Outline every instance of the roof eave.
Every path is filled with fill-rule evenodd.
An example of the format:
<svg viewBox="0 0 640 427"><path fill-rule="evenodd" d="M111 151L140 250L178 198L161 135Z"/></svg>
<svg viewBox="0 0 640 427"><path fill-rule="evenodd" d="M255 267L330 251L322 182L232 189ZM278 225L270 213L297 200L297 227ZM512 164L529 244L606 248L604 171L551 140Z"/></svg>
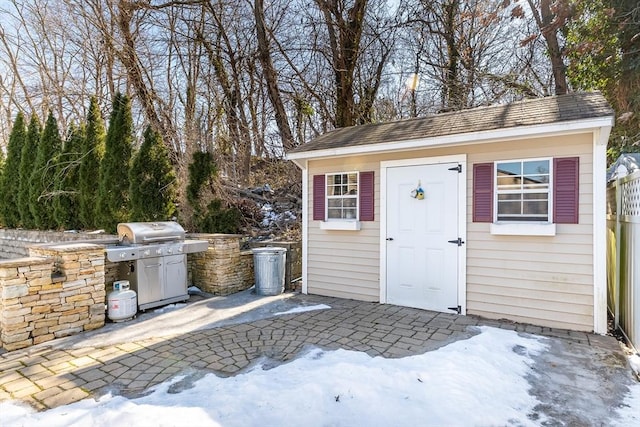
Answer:
<svg viewBox="0 0 640 427"><path fill-rule="evenodd" d="M353 155L372 154L419 149L494 142L509 139L521 139L532 137L550 136L557 134L578 133L598 129L611 129L614 121L614 115L593 118L543 124L504 128L482 131L407 140L400 140L381 143L340 147L336 148L288 153L285 157L300 166L299 160L308 159L318 159Z"/></svg>

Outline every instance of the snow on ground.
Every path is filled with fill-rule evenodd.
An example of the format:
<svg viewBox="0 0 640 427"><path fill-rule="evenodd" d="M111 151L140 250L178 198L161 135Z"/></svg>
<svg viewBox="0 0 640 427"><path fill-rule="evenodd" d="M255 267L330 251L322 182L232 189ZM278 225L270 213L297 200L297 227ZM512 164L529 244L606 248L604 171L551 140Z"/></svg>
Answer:
<svg viewBox="0 0 640 427"><path fill-rule="evenodd" d="M273 208L271 204L267 203L262 206L261 211L263 215L263 218L261 222L262 227L267 228L271 228L274 223L283 223L295 221L297 218L294 212L290 211L285 211L280 213L276 213Z"/></svg>
<svg viewBox="0 0 640 427"><path fill-rule="evenodd" d="M178 303L176 304L172 304L166 305L160 308L153 310L153 313L162 313L186 307L187 304L183 303Z"/></svg>
<svg viewBox="0 0 640 427"><path fill-rule="evenodd" d="M632 387L630 387L630 391L624 400L622 405L617 412L620 418L612 423L612 425L621 427L632 426L640 426L640 384L636 384Z"/></svg>
<svg viewBox="0 0 640 427"><path fill-rule="evenodd" d="M325 304L317 304L319 305L307 306L302 306L296 307L286 311L274 313L274 315L284 315L289 314L300 313L310 311L321 310L326 309L330 309L331 307Z"/></svg>
<svg viewBox="0 0 640 427"><path fill-rule="evenodd" d="M539 402L528 393L530 387L526 379L535 356L547 348L544 337L520 336L515 332L482 326L479 334L424 354L398 359L372 358L364 353L342 350L327 352L315 348L292 362L269 369L259 365L244 373L226 379L209 374L191 384L189 378L177 377L156 387L152 393L136 399L107 395L96 401L89 399L41 413L10 403L0 403L0 426L101 426L128 425L140 427L149 426L348 426L358 425L379 426L440 426L539 425L545 419L530 420L527 416ZM624 403L632 405L622 410L623 421L636 425L640 396L638 385Z"/></svg>
<svg viewBox="0 0 640 427"><path fill-rule="evenodd" d="M640 378L640 354L634 354L628 358L630 366L633 371L638 378Z"/></svg>

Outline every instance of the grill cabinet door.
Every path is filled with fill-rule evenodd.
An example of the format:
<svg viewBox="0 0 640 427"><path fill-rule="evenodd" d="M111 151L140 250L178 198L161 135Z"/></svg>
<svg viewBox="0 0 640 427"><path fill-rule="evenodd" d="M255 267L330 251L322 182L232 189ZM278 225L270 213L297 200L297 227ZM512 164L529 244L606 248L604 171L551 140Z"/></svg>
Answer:
<svg viewBox="0 0 640 427"><path fill-rule="evenodd" d="M187 295L187 278L186 255L183 254L179 255L164 256L165 268L164 299L175 297Z"/></svg>
<svg viewBox="0 0 640 427"><path fill-rule="evenodd" d="M163 257L136 260L136 264L138 279L137 287L138 297L138 304L142 305L147 303L159 301L165 298L162 285L164 281L164 274Z"/></svg>

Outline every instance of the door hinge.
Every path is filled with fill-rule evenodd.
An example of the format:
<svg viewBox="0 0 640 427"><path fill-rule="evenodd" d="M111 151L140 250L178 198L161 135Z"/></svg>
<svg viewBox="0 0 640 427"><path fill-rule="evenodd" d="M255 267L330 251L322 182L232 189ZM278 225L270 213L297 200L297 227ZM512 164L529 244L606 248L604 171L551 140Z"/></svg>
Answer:
<svg viewBox="0 0 640 427"><path fill-rule="evenodd" d="M461 246L465 243L460 237L455 240L449 240L448 243L458 244L456 245Z"/></svg>
<svg viewBox="0 0 640 427"><path fill-rule="evenodd" d="M462 171L462 166L463 165L459 164L457 166L450 168L447 170L453 171L457 171L459 173L463 172Z"/></svg>
<svg viewBox="0 0 640 427"><path fill-rule="evenodd" d="M459 305L456 307L448 307L449 310L452 310L457 312L457 314L461 314L461 306Z"/></svg>

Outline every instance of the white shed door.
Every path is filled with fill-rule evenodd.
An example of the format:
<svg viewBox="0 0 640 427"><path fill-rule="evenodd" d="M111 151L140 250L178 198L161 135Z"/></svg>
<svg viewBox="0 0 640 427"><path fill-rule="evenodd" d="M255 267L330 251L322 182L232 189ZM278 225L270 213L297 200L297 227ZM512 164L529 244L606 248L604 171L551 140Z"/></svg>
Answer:
<svg viewBox="0 0 640 427"><path fill-rule="evenodd" d="M456 163L393 167L387 169L387 223L386 238L387 252L386 269L387 303L450 313L458 308L458 244L449 242L458 240L458 172ZM424 198L414 197L419 186L424 192Z"/></svg>

